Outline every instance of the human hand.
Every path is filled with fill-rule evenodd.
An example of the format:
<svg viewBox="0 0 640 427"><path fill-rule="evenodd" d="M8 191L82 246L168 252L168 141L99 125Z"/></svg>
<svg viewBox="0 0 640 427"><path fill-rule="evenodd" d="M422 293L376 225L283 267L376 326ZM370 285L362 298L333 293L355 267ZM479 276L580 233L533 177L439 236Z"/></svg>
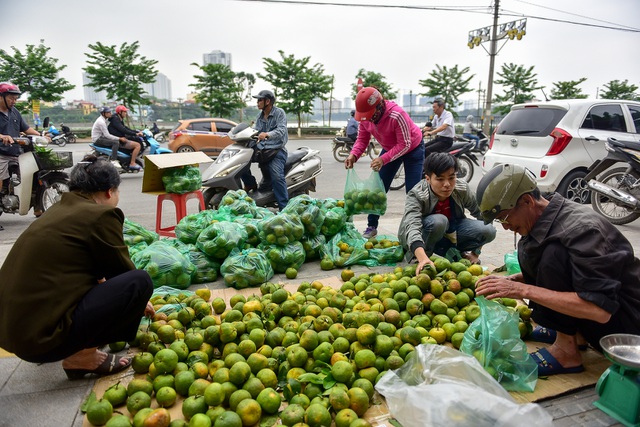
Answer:
<svg viewBox="0 0 640 427"><path fill-rule="evenodd" d="M145 316L150 318L154 316L155 314L155 309L153 308L153 304L149 301L145 309L144 314Z"/></svg>
<svg viewBox="0 0 640 427"><path fill-rule="evenodd" d="M257 138L260 142L261 141L268 139L268 133L266 132L262 132L260 133L259 133Z"/></svg>
<svg viewBox="0 0 640 427"><path fill-rule="evenodd" d="M119 137L119 139L118 139L120 143L124 143L122 144L126 143L127 139L124 137Z"/></svg>
<svg viewBox="0 0 640 427"><path fill-rule="evenodd" d="M430 267L434 269L435 271L435 266L433 262L427 255L424 259L420 260L419 261L416 270L416 276L420 274L425 267Z"/></svg>
<svg viewBox="0 0 640 427"><path fill-rule="evenodd" d="M378 157L371 161L370 167L375 171L380 171L380 170L384 164L383 159L382 161L381 157Z"/></svg>
<svg viewBox="0 0 640 427"><path fill-rule="evenodd" d="M0 139L4 145L9 145L13 143L14 143L12 136L0 134Z"/></svg>
<svg viewBox="0 0 640 427"><path fill-rule="evenodd" d="M356 160L356 158L354 155L350 154L347 158L344 163L346 169L350 169L354 167L353 166Z"/></svg>
<svg viewBox="0 0 640 427"><path fill-rule="evenodd" d="M528 285L518 281L511 277L490 275L490 276L481 277L476 283L475 289L476 295L483 295L490 299L502 297L520 299L525 298L526 289Z"/></svg>

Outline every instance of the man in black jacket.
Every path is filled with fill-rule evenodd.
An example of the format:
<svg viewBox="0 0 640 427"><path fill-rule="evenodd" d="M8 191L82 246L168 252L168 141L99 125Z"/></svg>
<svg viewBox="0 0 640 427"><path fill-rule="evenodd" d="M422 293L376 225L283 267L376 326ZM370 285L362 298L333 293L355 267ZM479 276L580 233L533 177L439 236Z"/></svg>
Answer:
<svg viewBox="0 0 640 427"><path fill-rule="evenodd" d="M124 121L128 114L128 110L124 105L120 105L115 108L116 114L111 117L108 127L109 134L119 137L123 137L128 140L124 143L120 143L121 147L131 150L130 169L140 169L140 167L135 161L141 149L140 143L136 142L142 134L141 132L137 132L124 125ZM112 154L112 158L117 158L117 154L118 146L114 144Z"/></svg>

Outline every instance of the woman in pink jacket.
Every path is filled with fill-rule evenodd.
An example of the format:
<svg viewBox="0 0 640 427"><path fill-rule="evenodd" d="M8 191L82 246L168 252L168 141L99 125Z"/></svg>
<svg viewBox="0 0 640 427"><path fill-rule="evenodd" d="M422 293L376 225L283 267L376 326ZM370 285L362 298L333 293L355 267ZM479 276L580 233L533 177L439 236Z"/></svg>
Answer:
<svg viewBox="0 0 640 427"><path fill-rule="evenodd" d="M394 177L401 165L404 165L405 177L405 189L407 193L423 178L422 174L424 158L424 143L421 129L416 125L405 111L393 101L384 100L379 90L374 87L365 87L358 92L355 103L356 107L355 119L360 122L357 139L345 163L347 169L352 168L354 164L366 150L372 135L383 146L380 156L372 161L370 167L379 173L387 192ZM377 235L379 215L369 214L368 219L368 225L363 235L366 239Z"/></svg>

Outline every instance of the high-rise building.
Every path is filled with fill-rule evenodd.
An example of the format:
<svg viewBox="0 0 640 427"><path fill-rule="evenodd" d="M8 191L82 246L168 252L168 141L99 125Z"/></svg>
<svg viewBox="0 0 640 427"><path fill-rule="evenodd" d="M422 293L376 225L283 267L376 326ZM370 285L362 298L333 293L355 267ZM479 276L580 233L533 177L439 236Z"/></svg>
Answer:
<svg viewBox="0 0 640 427"><path fill-rule="evenodd" d="M346 109L352 109L353 107L353 101L351 97L345 97L343 101L343 108Z"/></svg>
<svg viewBox="0 0 640 427"><path fill-rule="evenodd" d="M208 53L203 54L203 65L214 64L223 64L232 69L232 58L231 53L223 52L219 50L215 50Z"/></svg>
<svg viewBox="0 0 640 427"><path fill-rule="evenodd" d="M107 96L105 91L97 91L92 87L87 86L91 81L91 80L86 72L83 72L82 75L83 82L84 100L88 102L92 103L96 106L100 106L106 102Z"/></svg>
<svg viewBox="0 0 640 427"><path fill-rule="evenodd" d="M166 78L168 77L162 73L158 73L156 77L156 81L151 84L144 84L143 87L144 91L149 95L159 100L172 100L172 88L170 79Z"/></svg>

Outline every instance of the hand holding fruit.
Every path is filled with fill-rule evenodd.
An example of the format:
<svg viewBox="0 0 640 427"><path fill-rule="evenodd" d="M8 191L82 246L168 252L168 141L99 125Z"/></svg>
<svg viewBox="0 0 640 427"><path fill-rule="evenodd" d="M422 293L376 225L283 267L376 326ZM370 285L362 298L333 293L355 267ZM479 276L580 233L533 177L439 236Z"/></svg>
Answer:
<svg viewBox="0 0 640 427"><path fill-rule="evenodd" d="M515 280L509 277L491 275L489 276L481 277L476 284L476 295L483 295L488 299L492 299L502 297L521 299L526 298L526 290L528 285Z"/></svg>
<svg viewBox="0 0 640 427"><path fill-rule="evenodd" d="M430 265L434 267L435 268L433 261L429 258L424 249L425 248L418 247L414 253L418 261L418 264L416 268L416 276L420 273L425 266Z"/></svg>
<svg viewBox="0 0 640 427"><path fill-rule="evenodd" d="M145 309L144 314L145 316L150 318L154 316L155 314L155 310L152 303L149 301Z"/></svg>

